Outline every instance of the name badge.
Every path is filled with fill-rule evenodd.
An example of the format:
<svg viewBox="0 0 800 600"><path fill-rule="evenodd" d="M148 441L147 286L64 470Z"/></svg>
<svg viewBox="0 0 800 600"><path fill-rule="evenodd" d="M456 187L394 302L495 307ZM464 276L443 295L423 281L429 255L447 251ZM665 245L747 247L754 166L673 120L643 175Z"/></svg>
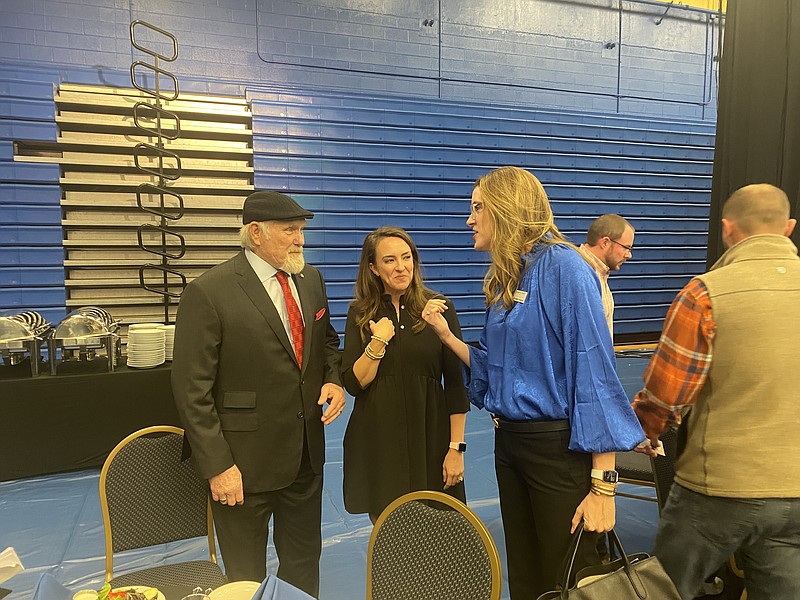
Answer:
<svg viewBox="0 0 800 600"><path fill-rule="evenodd" d="M519 289L514 292L513 299L516 302L520 303L524 303L527 297L528 293L528 292Z"/></svg>

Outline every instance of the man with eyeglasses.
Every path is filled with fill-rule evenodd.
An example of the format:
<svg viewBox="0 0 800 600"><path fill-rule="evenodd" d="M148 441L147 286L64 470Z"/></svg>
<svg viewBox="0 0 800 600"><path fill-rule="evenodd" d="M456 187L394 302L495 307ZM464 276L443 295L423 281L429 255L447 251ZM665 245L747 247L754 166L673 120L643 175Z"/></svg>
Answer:
<svg viewBox="0 0 800 600"><path fill-rule="evenodd" d="M611 336L613 341L613 324L614 302L612 294L608 284L608 278L611 271L617 271L632 255L635 231L632 225L624 218L615 214L605 214L595 220L591 225L587 233L586 243L582 244L579 249L584 257L595 270L600 280L604 312Z"/></svg>

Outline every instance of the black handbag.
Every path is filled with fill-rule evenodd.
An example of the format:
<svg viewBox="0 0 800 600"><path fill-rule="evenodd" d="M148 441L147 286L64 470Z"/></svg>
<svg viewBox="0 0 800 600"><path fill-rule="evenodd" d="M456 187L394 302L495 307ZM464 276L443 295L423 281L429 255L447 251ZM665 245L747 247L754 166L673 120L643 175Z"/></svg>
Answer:
<svg viewBox="0 0 800 600"><path fill-rule="evenodd" d="M568 588L578 547L583 530L582 522L575 533L568 549L560 584L560 589L544 593L537 600L681 600L679 593L656 557L651 557L645 553L626 555L614 530L608 531L609 547L616 547L620 558L606 564L588 567L580 570L575 577L576 586Z"/></svg>

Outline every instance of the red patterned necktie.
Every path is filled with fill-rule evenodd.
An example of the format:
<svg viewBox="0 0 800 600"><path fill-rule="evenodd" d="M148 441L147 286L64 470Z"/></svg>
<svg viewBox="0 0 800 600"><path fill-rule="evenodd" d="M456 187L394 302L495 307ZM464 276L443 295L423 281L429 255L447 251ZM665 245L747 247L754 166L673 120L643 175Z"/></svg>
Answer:
<svg viewBox="0 0 800 600"><path fill-rule="evenodd" d="M276 276L284 295L290 325L293 339L296 358L299 366L302 368L302 360L304 344L304 326L301 312L289 286L287 273L281 271L277 271Z"/></svg>

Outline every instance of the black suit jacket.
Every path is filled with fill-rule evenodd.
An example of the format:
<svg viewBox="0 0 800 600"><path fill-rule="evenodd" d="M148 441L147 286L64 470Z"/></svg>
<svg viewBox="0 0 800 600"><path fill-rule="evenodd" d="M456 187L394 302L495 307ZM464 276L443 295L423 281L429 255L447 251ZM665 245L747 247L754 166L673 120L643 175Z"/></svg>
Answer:
<svg viewBox="0 0 800 600"><path fill-rule="evenodd" d="M242 252L213 268L187 285L181 297L177 315L172 372L173 393L197 472L207 479L236 464L242 473L245 493L270 491L286 487L294 481L300 466L305 430L312 468L321 474L324 461L324 433L321 421L322 409L317 404L321 386L327 382L340 384L339 339L331 324L323 277L316 268L307 265L301 273L293 276L302 308L305 325L303 368L299 368L287 333L272 301Z"/></svg>

